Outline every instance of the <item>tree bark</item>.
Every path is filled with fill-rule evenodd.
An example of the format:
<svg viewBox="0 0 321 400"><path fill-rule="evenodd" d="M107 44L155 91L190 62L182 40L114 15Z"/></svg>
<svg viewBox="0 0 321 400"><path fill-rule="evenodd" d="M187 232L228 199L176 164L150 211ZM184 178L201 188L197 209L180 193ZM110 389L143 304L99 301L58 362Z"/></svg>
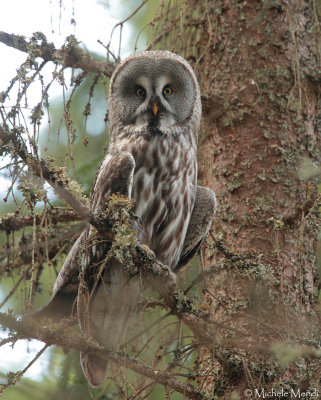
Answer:
<svg viewBox="0 0 321 400"><path fill-rule="evenodd" d="M319 312L317 308L320 285L317 258L320 196L317 191L317 179L300 180L300 167L304 159L312 163L320 163L320 121L321 114L320 91L320 9L315 1L250 1L238 2L226 0L200 5L196 1L193 8L206 16L203 28L199 30L200 56L196 65L196 73L203 75L202 91L206 98L204 114L203 132L199 155L201 183L215 190L219 206L213 229L213 242L210 238L206 266L217 265L216 274L207 282L203 307L211 313L212 321L223 327L214 332L221 345L213 345L213 351L204 350L200 353L199 370L206 377L199 382L208 392L221 398L228 398L232 392L243 398L245 389L270 389L277 387L307 389L317 387L320 393L320 363L293 356L293 347L306 342L317 347L320 334ZM286 357L294 362L288 363Z"/></svg>

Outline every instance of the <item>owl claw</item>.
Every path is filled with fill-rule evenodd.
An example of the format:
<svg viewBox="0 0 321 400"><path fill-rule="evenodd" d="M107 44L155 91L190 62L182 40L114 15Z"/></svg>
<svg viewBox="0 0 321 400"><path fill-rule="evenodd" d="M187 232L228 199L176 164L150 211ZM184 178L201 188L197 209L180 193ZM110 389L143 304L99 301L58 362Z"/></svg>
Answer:
<svg viewBox="0 0 321 400"><path fill-rule="evenodd" d="M139 250L141 250L148 258L155 259L156 257L155 253L146 245L139 245Z"/></svg>
<svg viewBox="0 0 321 400"><path fill-rule="evenodd" d="M146 245L139 245L138 248L141 251L149 258L155 260L157 264L159 264L161 268L167 275L166 280L169 285L175 286L176 284L176 278L177 278L175 273L171 271L170 267L161 263L156 257L155 253Z"/></svg>

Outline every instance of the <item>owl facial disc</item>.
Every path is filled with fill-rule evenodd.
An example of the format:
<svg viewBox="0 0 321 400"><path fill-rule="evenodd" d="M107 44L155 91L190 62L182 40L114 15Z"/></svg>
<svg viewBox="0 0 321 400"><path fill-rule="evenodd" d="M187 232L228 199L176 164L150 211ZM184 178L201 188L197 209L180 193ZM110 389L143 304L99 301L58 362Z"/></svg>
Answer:
<svg viewBox="0 0 321 400"><path fill-rule="evenodd" d="M126 130L144 134L178 134L177 126L182 127L192 119L199 125L201 111L199 90L197 81L191 68L187 62L172 53L152 51L134 55L123 62L118 68L111 82L111 113L115 112Z"/></svg>

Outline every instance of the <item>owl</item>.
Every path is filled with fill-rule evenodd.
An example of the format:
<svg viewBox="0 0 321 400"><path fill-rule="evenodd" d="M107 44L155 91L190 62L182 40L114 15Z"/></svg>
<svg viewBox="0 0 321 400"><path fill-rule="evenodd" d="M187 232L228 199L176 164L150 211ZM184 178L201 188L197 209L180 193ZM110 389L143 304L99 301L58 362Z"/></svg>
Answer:
<svg viewBox="0 0 321 400"><path fill-rule="evenodd" d="M197 142L201 116L201 104L200 91L196 76L188 62L179 56L168 51L148 51L134 54L119 64L110 80L109 117L109 127L110 139L108 151L96 175L91 194L91 205L93 213L104 210L110 195L117 193L133 200L133 211L138 220L137 239L140 245L152 251L158 259L175 273L185 266L197 251L208 232L215 212L216 204L215 194L208 188L197 186ZM94 229L88 224L71 249L57 278L52 299L38 314L58 319L77 312L80 326L84 333L110 349L115 349L130 317L134 313L141 291L141 284L137 276L130 276L124 267L112 257L105 257L109 249L104 240L92 241ZM106 375L108 361L96 354L81 354L81 364L88 382L94 387L101 385Z"/></svg>

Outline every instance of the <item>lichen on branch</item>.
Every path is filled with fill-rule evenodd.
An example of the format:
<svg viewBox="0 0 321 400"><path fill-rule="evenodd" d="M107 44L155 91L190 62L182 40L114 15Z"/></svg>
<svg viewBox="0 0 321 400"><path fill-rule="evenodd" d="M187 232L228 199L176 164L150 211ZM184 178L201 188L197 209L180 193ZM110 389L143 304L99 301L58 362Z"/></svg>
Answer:
<svg viewBox="0 0 321 400"><path fill-rule="evenodd" d="M110 77L115 67L114 63L108 62L101 62L96 60L88 53L79 46L79 42L72 35L66 38L66 42L61 49L56 49L53 43L49 43L46 38L45 35L40 32L34 34L28 41L24 36L5 33L7 32L0 31L0 41L8 46L29 54L29 56L33 59L40 57L46 62L50 61L56 64L59 64L65 68L69 67L74 68L80 68L86 72L101 73L106 76Z"/></svg>

